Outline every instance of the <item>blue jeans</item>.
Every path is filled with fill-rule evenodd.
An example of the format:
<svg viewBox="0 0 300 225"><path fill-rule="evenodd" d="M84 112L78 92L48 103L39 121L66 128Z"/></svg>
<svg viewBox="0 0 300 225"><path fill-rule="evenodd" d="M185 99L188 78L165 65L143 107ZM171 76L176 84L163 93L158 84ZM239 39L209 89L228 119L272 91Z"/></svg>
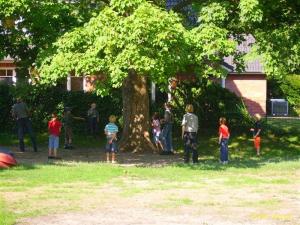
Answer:
<svg viewBox="0 0 300 225"><path fill-rule="evenodd" d="M229 161L228 160L228 140L227 138L223 138L221 139L220 148L220 158L221 162Z"/></svg>
<svg viewBox="0 0 300 225"><path fill-rule="evenodd" d="M37 151L37 148L35 136L33 131L31 121L28 119L30 118L22 118L17 120L18 132L19 145L20 151L25 151L24 138L24 136L26 132L29 134L33 147L34 151Z"/></svg>
<svg viewBox="0 0 300 225"><path fill-rule="evenodd" d="M171 152L173 150L172 139L172 124L170 123L166 123L164 126L163 130L162 131L163 143L164 147L164 151Z"/></svg>
<svg viewBox="0 0 300 225"><path fill-rule="evenodd" d="M193 163L198 163L198 159L197 144L197 133L195 132L185 132L184 135L183 139L184 141L184 162L187 163L189 162L190 158L190 153L192 153L192 157Z"/></svg>

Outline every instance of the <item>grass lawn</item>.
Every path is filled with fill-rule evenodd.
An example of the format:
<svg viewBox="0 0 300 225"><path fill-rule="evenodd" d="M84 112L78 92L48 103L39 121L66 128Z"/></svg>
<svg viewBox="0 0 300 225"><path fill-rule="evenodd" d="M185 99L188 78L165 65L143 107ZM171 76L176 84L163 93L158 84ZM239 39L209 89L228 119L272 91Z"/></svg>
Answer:
<svg viewBox="0 0 300 225"><path fill-rule="evenodd" d="M164 166L152 166L112 165L99 162L75 162L70 159L53 164L40 163L36 164L24 164L8 170L0 170L0 225L10 225L19 222L23 224L38 224L34 219L48 215L65 214L71 213L71 219L79 215L78 219L84 218L85 212L96 212L95 216L105 211L109 214L110 208L106 208L107 204L115 210L126 210L126 214L132 217L141 208L148 210L146 217L151 220L151 212L157 218L161 215L162 219L175 218L181 215L189 215L188 219L185 224L198 224L188 220L195 218L201 218L201 224L221 224L226 220L230 225L245 222L252 224L258 224L262 221L266 224L299 224L300 216L300 143L297 135L278 137L270 134L263 139L262 154L260 158L256 157L249 136L239 136L233 137L230 143L230 164L221 166L218 162L219 155L216 138L202 138L199 145L200 161L198 165L175 163ZM84 140L77 140L82 152L87 150L81 146L87 146ZM91 146L96 145L98 142L92 142ZM41 150L47 154L45 148ZM147 162L147 155L143 156ZM120 219L120 224L125 224Z"/></svg>

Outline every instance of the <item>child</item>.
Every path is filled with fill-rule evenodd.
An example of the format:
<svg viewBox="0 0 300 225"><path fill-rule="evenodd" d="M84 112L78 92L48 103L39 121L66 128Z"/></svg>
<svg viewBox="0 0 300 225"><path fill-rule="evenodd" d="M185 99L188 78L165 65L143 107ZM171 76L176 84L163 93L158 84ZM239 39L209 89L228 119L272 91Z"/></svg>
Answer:
<svg viewBox="0 0 300 225"><path fill-rule="evenodd" d="M106 149L106 158L107 162L110 162L110 154L111 152L112 163L116 163L117 144L117 138L118 128L115 123L116 121L116 116L112 115L110 116L109 117L109 122L105 127L105 129L104 129L107 140Z"/></svg>
<svg viewBox="0 0 300 225"><path fill-rule="evenodd" d="M62 123L58 120L57 115L56 113L52 113L52 117L50 121L48 122L49 140L49 150L48 157L49 159L52 158L56 159L57 157L57 150L59 146L59 136L61 131Z"/></svg>
<svg viewBox="0 0 300 225"><path fill-rule="evenodd" d="M228 127L226 125L226 118L222 117L219 120L220 125L219 130L219 135L220 153L220 162L223 164L227 164L228 162L228 142L230 135Z"/></svg>
<svg viewBox="0 0 300 225"><path fill-rule="evenodd" d="M254 146L256 150L257 156L260 156L260 150L261 136L260 138L261 132L261 128L262 130L261 123L261 118L260 114L255 114L254 118L255 120L254 128L252 128L249 130L253 132L253 134Z"/></svg>
<svg viewBox="0 0 300 225"><path fill-rule="evenodd" d="M65 144L64 149L71 149L73 148L72 144L73 130L73 123L74 119L79 120L85 120L84 118L78 117L73 116L71 112L71 108L70 107L66 107L64 111L63 122L65 133Z"/></svg>
<svg viewBox="0 0 300 225"><path fill-rule="evenodd" d="M159 152L159 146L163 151L163 146L161 142L161 128L160 123L159 116L157 112L155 112L152 118L152 124L151 122L152 128L153 138L157 149Z"/></svg>

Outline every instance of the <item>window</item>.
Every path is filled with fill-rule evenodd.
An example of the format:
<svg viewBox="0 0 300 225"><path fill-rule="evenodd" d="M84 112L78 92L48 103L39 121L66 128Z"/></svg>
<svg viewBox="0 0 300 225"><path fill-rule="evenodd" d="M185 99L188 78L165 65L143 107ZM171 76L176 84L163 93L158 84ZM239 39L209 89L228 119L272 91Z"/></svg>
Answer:
<svg viewBox="0 0 300 225"><path fill-rule="evenodd" d="M7 73L5 74L8 76L13 76L13 70L6 70Z"/></svg>
<svg viewBox="0 0 300 225"><path fill-rule="evenodd" d="M0 69L0 76L3 77L7 77L5 76L12 77L13 75L13 70L9 69Z"/></svg>

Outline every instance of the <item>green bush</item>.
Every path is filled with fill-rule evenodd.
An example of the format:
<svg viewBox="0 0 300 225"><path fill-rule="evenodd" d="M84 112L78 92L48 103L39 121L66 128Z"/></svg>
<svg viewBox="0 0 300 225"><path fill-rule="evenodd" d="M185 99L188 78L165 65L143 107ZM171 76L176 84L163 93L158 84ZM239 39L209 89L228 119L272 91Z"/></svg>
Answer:
<svg viewBox="0 0 300 225"><path fill-rule="evenodd" d="M4 106L5 110L5 118L1 116L0 126L4 128L2 132L11 132L9 128L14 122L10 114L10 111L13 104L13 98L20 97L24 100L30 109L33 125L36 131L47 131L47 123L49 120L52 112L57 112L60 117L62 116L64 107L72 107L72 113L76 116L86 118L87 112L91 103L95 102L100 115L100 131L107 122L109 114L114 114L120 117L122 107L120 90L114 90L110 96L100 97L93 93L85 93L82 91L70 92L60 87L56 87L34 86L26 84L23 84L16 87L12 86L0 86L0 95L1 93L0 107ZM74 127L77 132L86 132L87 122L77 121L79 122L75 122Z"/></svg>
<svg viewBox="0 0 300 225"><path fill-rule="evenodd" d="M218 126L218 121L220 117L226 117L229 125L232 131L237 131L244 130L245 127L249 127L251 123L251 118L242 100L233 93L228 90L223 88L219 85L213 82L204 80L203 82L199 81L195 83L183 82L180 83L174 92L174 97L173 102L174 106L175 122L179 127L184 113L186 104L193 104L195 112L199 118L200 128L204 129L211 129L216 130Z"/></svg>
<svg viewBox="0 0 300 225"><path fill-rule="evenodd" d="M12 95L10 86L7 85L3 83L0 83L0 112L1 110L0 125L1 129L0 131L9 130L13 127L13 124L11 116L11 107L13 103L13 95Z"/></svg>
<svg viewBox="0 0 300 225"><path fill-rule="evenodd" d="M272 79L268 80L268 98L283 98L288 100L290 108L290 114L293 115L300 115L300 75L289 75L284 77L285 78L280 80Z"/></svg>

